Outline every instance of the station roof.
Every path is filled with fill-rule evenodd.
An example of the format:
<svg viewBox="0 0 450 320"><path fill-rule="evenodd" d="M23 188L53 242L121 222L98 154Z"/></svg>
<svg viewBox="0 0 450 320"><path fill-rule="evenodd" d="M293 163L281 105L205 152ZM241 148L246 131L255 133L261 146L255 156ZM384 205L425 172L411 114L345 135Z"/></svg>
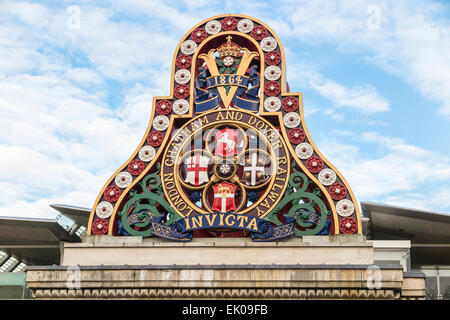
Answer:
<svg viewBox="0 0 450 320"><path fill-rule="evenodd" d="M364 216L370 219L368 227L369 231L375 240L391 240L402 239L411 240L412 243L432 244L441 243L450 243L450 214L406 208L388 205L369 202L361 202L362 211Z"/></svg>
<svg viewBox="0 0 450 320"><path fill-rule="evenodd" d="M74 233L66 229L55 219L32 218L10 217L0 216L0 250L13 257L27 264L42 265L55 264L59 264L60 256L60 244L62 241L73 242L79 242L80 238Z"/></svg>
<svg viewBox="0 0 450 320"><path fill-rule="evenodd" d="M71 219L77 223L87 227L91 209L87 208L68 205L60 204L51 204L50 207L58 211L63 215L70 218Z"/></svg>
<svg viewBox="0 0 450 320"><path fill-rule="evenodd" d="M374 240L411 240L411 260L413 264L441 264L450 265L450 214L401 207L369 202L361 202L362 213L366 220L365 232L368 238Z"/></svg>

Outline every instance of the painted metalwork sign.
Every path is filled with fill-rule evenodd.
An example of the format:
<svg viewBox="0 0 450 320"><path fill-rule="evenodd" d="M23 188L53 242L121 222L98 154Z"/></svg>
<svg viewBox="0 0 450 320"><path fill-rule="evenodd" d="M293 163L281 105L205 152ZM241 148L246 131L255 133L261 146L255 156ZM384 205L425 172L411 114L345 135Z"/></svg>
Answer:
<svg viewBox="0 0 450 320"><path fill-rule="evenodd" d="M250 237L255 241L272 241L294 236L348 233L361 233L361 221L356 199L344 178L314 145L304 123L301 93L290 93L285 78L284 51L276 34L265 24L251 17L239 15L223 15L207 19L190 30L178 45L173 60L171 94L166 97L156 97L153 102L151 121L139 147L127 162L109 179L97 198L90 217L88 234L103 235L156 237L177 241L189 241L194 237Z"/></svg>

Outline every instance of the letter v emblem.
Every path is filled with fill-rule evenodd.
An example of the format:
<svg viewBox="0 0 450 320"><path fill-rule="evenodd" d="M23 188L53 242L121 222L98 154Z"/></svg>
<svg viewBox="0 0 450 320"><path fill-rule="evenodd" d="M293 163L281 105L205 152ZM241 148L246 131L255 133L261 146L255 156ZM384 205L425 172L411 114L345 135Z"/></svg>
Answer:
<svg viewBox="0 0 450 320"><path fill-rule="evenodd" d="M244 53L236 73L237 75L244 76L253 58L260 55L256 52L250 52L247 48L243 48ZM206 54L202 54L198 56L205 61L212 76L216 76L220 75L217 66L214 54L216 50L212 49ZM235 94L238 86L233 84L227 96L224 86L218 86L218 91L223 102L225 108L228 108Z"/></svg>

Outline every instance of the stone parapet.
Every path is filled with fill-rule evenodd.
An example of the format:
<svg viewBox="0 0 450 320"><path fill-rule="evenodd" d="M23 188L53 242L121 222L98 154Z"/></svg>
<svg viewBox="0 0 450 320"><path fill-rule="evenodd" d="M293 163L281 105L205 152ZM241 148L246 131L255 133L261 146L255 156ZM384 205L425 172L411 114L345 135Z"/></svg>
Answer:
<svg viewBox="0 0 450 320"><path fill-rule="evenodd" d="M408 278L409 291L403 296L405 288L402 267L398 265L379 266L379 282L374 283L371 278L373 274L368 265L272 265L212 266L198 265L186 266L170 265L168 266L92 266L66 267L59 266L47 267L31 267L27 272L27 286L32 289L36 298L53 299L81 298L85 299L108 298L171 299L222 299L226 298L237 299L274 299L278 298L292 299L422 299L424 295L424 278Z"/></svg>
<svg viewBox="0 0 450 320"><path fill-rule="evenodd" d="M407 299L417 297L425 297L425 274L418 272L405 272L403 276L403 280L402 284L401 293L402 299Z"/></svg>
<svg viewBox="0 0 450 320"><path fill-rule="evenodd" d="M127 237L90 236L83 239L83 243L65 243L60 265L125 265L161 265L176 264L180 265L205 264L211 265L232 264L302 264L373 264L373 243L366 242L363 235L340 235L338 236L311 236L300 238L292 238L284 241L274 242L254 242L248 238L198 238L190 242L169 242L155 238Z"/></svg>
<svg viewBox="0 0 450 320"><path fill-rule="evenodd" d="M351 299L424 299L425 280L421 275L405 274L401 264L373 266L373 246L361 235L328 236L295 238L286 241L258 243L248 239L234 238L199 238L187 243L161 241L153 238L96 236L84 238L83 243L66 243L63 249L61 266L30 266L27 271L27 284L37 299L98 299L105 298L124 299L128 298L143 299Z"/></svg>

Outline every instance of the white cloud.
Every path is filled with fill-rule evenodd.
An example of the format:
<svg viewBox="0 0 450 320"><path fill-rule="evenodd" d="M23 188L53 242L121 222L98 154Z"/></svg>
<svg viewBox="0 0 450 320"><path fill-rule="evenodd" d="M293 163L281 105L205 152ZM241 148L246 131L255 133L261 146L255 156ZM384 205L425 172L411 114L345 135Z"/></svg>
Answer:
<svg viewBox="0 0 450 320"><path fill-rule="evenodd" d="M159 79L151 75L156 76L154 68L160 71L163 66L168 74L171 64L171 57L178 41L174 36L164 31L164 26L160 20L152 19L136 22L117 17L121 13L111 8L102 8L85 5L80 5L80 28L71 30L66 27L67 15L65 11L58 11L52 18L53 23L49 25L49 33L56 38L58 44L66 50L75 50L84 56L95 70L104 77L123 82L135 80L149 80L157 84Z"/></svg>
<svg viewBox="0 0 450 320"><path fill-rule="evenodd" d="M450 20L442 17L442 13L448 10L448 5L426 1L375 1L324 1L286 1L281 10L285 13L279 24L279 32L294 37L304 43L313 44L327 43L335 46L345 52L354 52L366 56L367 60L377 64L389 72L400 76L427 97L440 103L439 112L450 118L450 58ZM368 28L367 24L373 17L373 13L367 13L367 7L375 5L379 9L380 17L380 23L379 28Z"/></svg>
<svg viewBox="0 0 450 320"><path fill-rule="evenodd" d="M432 190L434 192L423 194L425 193L417 192L407 193L400 195L393 195L389 196L384 199L384 203L403 207L426 210L431 211L435 211L444 213L449 212L450 207L446 204L448 201L448 196L450 192L450 187L442 186Z"/></svg>
<svg viewBox="0 0 450 320"><path fill-rule="evenodd" d="M384 98L380 97L374 88L369 86L348 88L333 81L328 79L321 79L317 80L311 80L311 86L325 97L335 102L338 107L353 107L359 109L364 112L370 113L384 111L389 111L389 103Z"/></svg>
<svg viewBox="0 0 450 320"><path fill-rule="evenodd" d="M87 68L74 68L67 71L66 71L65 75L67 79L72 80L83 86L99 86L103 85L104 82L102 77L101 77L95 72Z"/></svg>
<svg viewBox="0 0 450 320"><path fill-rule="evenodd" d="M29 26L39 26L46 22L48 18L49 13L47 7L43 5L37 3L17 2L7 1L3 1L2 6L4 12L18 19L22 22Z"/></svg>
<svg viewBox="0 0 450 320"><path fill-rule="evenodd" d="M70 190L71 188L78 189L84 186L89 188L89 184L93 176L88 172L75 166L69 161L62 161L55 157L51 157L24 147L2 145L0 148L0 160L3 170L2 179L24 187L21 190L23 196L26 197L34 194L38 194L42 196L42 194L55 193L62 189L65 190Z"/></svg>
<svg viewBox="0 0 450 320"><path fill-rule="evenodd" d="M430 199L442 199L446 187L450 182L450 159L437 152L424 149L407 143L401 139L381 135L374 132L368 132L358 135L350 135L355 144L345 144L339 141L344 136L339 132L335 133L341 137L321 139L318 144L319 148L330 161L335 165L348 181L359 201L373 201L424 208L423 204L416 206L418 199L430 198L425 202L428 209L441 211L450 210L450 204L446 201L431 201ZM370 155L365 150L376 150L377 155ZM368 144L364 150L357 146L361 144ZM349 136L349 132L345 131L344 137Z"/></svg>
<svg viewBox="0 0 450 320"><path fill-rule="evenodd" d="M68 204L83 207L90 208L93 202L92 198L93 190L88 190L86 191L83 190L77 191L65 193L63 196L47 197L43 197L33 201L25 201L21 198L16 201L2 206L1 211L2 216L26 217L43 218L55 218L59 213L55 210L49 207L49 204Z"/></svg>
<svg viewBox="0 0 450 320"><path fill-rule="evenodd" d="M289 67L294 72L288 73L293 75L291 78L303 87L307 87L312 89L331 101L334 107L343 107L352 108L368 114L380 112L389 111L389 107L390 103L377 92L376 89L369 85L348 87L338 83L331 79L327 78L305 62L303 61ZM332 109L323 111L329 115L334 114L334 110Z"/></svg>
<svg viewBox="0 0 450 320"><path fill-rule="evenodd" d="M114 112L103 103L106 96L102 88L92 85L89 90L76 86L80 83L66 80L72 72L70 70L62 75L50 74L35 76L24 75L9 77L0 81L0 165L2 172L0 179L0 187L7 189L0 198L1 215L53 216L52 210L47 205L56 202L74 204L86 207L91 207L99 191L109 176L126 160L136 147L143 134L150 116L152 90L139 87L126 92L126 106L120 108L120 112ZM91 84L97 83L95 74L82 72L82 78L86 80L91 79Z"/></svg>

